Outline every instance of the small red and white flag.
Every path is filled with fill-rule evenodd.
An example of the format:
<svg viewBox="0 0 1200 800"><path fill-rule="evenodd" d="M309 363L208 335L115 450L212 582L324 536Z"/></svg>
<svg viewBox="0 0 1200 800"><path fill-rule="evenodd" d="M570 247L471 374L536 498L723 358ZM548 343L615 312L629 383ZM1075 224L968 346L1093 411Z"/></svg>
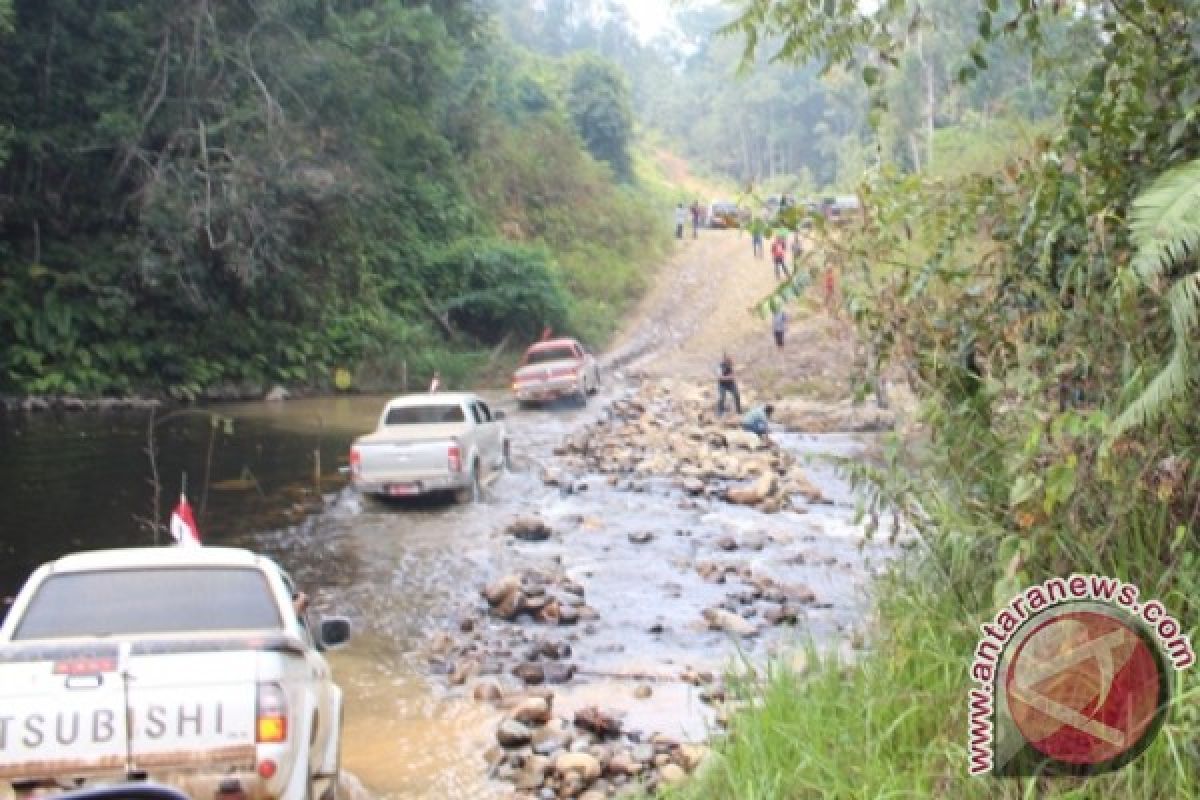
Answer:
<svg viewBox="0 0 1200 800"><path fill-rule="evenodd" d="M198 528L195 522L191 507L187 500L186 495L181 493L180 500L171 517L169 529L177 544L183 546L198 546L202 544Z"/></svg>

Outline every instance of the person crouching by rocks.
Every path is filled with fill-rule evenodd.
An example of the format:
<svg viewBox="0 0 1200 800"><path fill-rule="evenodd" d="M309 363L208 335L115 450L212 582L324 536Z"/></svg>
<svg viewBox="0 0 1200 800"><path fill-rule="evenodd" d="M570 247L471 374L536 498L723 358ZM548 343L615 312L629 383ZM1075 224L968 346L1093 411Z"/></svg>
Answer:
<svg viewBox="0 0 1200 800"><path fill-rule="evenodd" d="M739 393L734 372L733 362L729 354L724 352L718 368L718 393L717 412L719 416L725 414L725 400L727 392L732 395L735 413L742 414Z"/></svg>
<svg viewBox="0 0 1200 800"><path fill-rule="evenodd" d="M769 421L775 407L771 404L757 406L746 413L742 420L742 429L758 434L764 442L768 442Z"/></svg>

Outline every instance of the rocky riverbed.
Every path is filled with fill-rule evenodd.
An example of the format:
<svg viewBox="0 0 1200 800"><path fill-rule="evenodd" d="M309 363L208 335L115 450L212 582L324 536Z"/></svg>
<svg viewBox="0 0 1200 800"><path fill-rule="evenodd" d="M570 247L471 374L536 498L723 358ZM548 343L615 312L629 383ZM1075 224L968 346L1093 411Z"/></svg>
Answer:
<svg viewBox="0 0 1200 800"><path fill-rule="evenodd" d="M552 457L528 461L528 468L545 493L537 511L496 519L492 535L502 549L492 574L468 588L454 626L435 635L425 655L431 672L453 693L493 710L494 737L483 764L514 799L606 798L680 782L709 757L708 742L722 731L731 711L723 679L737 656L753 667L772 657L802 662L806 645L837 649L849 656L866 644L862 620L870 575L892 555L889 544L869 538L854 518L852 493L819 455L852 455L864 448L863 440L831 430L873 431L890 426L889 414L872 409L793 402L776 403L789 431L764 439L738 429L736 417L716 418L711 388L681 382L653 381L623 393L551 448Z"/></svg>

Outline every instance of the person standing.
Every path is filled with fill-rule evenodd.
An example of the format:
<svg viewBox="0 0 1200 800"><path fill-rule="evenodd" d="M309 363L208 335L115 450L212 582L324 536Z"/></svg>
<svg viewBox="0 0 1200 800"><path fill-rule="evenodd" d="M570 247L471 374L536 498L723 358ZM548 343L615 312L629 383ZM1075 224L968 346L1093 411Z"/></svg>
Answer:
<svg viewBox="0 0 1200 800"><path fill-rule="evenodd" d="M787 323L787 314L781 305L773 314L772 325L772 329L777 349L783 350Z"/></svg>
<svg viewBox="0 0 1200 800"><path fill-rule="evenodd" d="M732 394L735 412L741 414L740 397L736 381L733 362L727 351L722 357L718 370L718 393L717 414L722 416L725 412L725 402L726 394Z"/></svg>
<svg viewBox="0 0 1200 800"><path fill-rule="evenodd" d="M682 203L678 203L675 213L676 233L676 238L682 241L687 214Z"/></svg>
<svg viewBox="0 0 1200 800"><path fill-rule="evenodd" d="M753 253L756 258L762 258L764 249L764 240L762 222L758 219L753 219L750 224L752 236Z"/></svg>
<svg viewBox="0 0 1200 800"><path fill-rule="evenodd" d="M429 393L435 393L441 390L441 377L439 371L434 371L429 388Z"/></svg>
<svg viewBox="0 0 1200 800"><path fill-rule="evenodd" d="M701 208L697 199L692 204L690 209L691 213L693 239L698 239L698 231L701 221Z"/></svg>
<svg viewBox="0 0 1200 800"><path fill-rule="evenodd" d="M785 238L781 235L777 235L774 240L772 246L772 256L776 281L790 276L786 263L787 247Z"/></svg>
<svg viewBox="0 0 1200 800"><path fill-rule="evenodd" d="M792 270L793 274L797 274L803 253L803 244L800 233L797 229L793 235L791 250L792 258Z"/></svg>

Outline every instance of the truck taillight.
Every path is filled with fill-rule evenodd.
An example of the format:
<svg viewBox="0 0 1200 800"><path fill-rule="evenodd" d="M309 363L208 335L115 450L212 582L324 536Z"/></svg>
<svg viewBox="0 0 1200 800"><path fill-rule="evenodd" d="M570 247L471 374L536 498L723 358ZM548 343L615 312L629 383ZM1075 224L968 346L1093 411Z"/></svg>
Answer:
<svg viewBox="0 0 1200 800"><path fill-rule="evenodd" d="M357 447L352 447L349 456L349 463L351 471L353 474L357 475L361 473L362 462L361 453Z"/></svg>
<svg viewBox="0 0 1200 800"><path fill-rule="evenodd" d="M286 696L281 686L275 683L258 683L256 726L256 742L261 743L280 743L286 741L288 733Z"/></svg>
<svg viewBox="0 0 1200 800"><path fill-rule="evenodd" d="M462 455L460 445L456 442L449 445L448 452L448 467L451 472L462 472Z"/></svg>

